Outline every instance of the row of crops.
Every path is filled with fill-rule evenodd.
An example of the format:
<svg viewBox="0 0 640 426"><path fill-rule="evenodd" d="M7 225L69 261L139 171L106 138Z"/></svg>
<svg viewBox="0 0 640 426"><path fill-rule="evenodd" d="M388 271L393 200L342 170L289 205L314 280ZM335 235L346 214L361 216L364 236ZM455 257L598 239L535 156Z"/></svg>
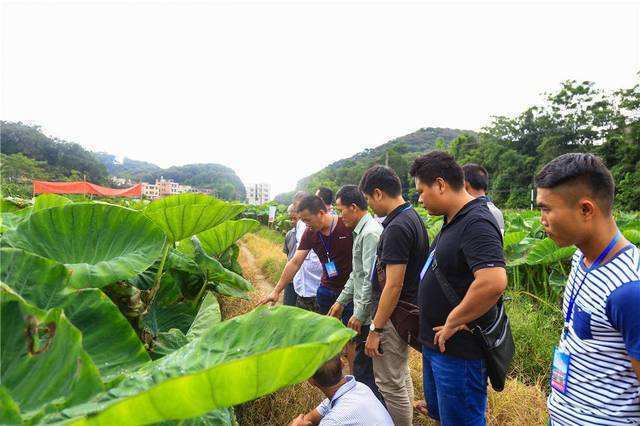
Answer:
<svg viewBox="0 0 640 426"><path fill-rule="evenodd" d="M510 291L525 293L545 303L556 305L562 294L570 268L570 262L576 247L568 247L560 248L545 234L538 211L522 210L506 210L504 214L505 224L504 247L505 255L509 277L509 287ZM631 212L617 212L616 221L621 231L629 241L635 244L640 244L640 214ZM425 222L431 242L442 226L442 218L430 216L423 208L416 208Z"/></svg>
<svg viewBox="0 0 640 426"><path fill-rule="evenodd" d="M557 306L563 290L570 267L570 260L575 251L575 247L560 248L545 235L538 211L524 210L508 210L504 212L505 222L504 248L509 276L509 290L523 293L547 303ZM616 220L622 232L628 240L635 244L640 244L640 213L628 212L616 212ZM442 218L430 216L423 207L415 207L426 225L431 242L442 227ZM261 206L251 206L243 212L243 217L252 218L267 226L269 203ZM276 219L272 227L284 233L290 229L291 225L284 205L278 205Z"/></svg>
<svg viewBox="0 0 640 426"><path fill-rule="evenodd" d="M237 240L260 225L253 219L241 218L245 205L228 203L200 194L183 194L149 202L122 201L116 204L67 198L47 193L31 201L2 199L0 254L1 351L0 356L0 424L173 424L224 425L235 424L233 406L306 379L327 359L336 354L353 335L336 320L293 308L260 308L248 314L228 320L221 319L219 296L246 298L252 285L240 275Z"/></svg>

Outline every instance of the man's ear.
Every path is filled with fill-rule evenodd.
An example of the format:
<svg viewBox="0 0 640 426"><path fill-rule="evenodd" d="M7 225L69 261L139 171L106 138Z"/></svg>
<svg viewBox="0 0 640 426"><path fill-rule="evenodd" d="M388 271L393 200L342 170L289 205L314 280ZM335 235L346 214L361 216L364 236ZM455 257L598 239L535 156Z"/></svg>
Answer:
<svg viewBox="0 0 640 426"><path fill-rule="evenodd" d="M379 201L380 200L383 198L383 193L379 188L375 188L372 194L374 199L375 200Z"/></svg>
<svg viewBox="0 0 640 426"><path fill-rule="evenodd" d="M435 182L436 182L441 195L444 194L444 193L446 189L446 183L443 178L438 177Z"/></svg>
<svg viewBox="0 0 640 426"><path fill-rule="evenodd" d="M591 220L593 217L597 208L597 207L593 200L587 198L583 198L578 201L581 216L586 220Z"/></svg>

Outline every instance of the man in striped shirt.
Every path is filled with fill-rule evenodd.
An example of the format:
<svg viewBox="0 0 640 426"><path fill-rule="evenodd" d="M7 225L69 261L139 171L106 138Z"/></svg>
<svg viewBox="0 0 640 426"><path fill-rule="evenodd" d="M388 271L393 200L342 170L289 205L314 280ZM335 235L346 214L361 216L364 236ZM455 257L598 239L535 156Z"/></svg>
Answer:
<svg viewBox="0 0 640 426"><path fill-rule="evenodd" d="M578 248L573 258L572 267L564 292L563 307L565 327L554 353L551 385L552 389L548 404L551 423L561 425L615 425L640 423L640 251L622 236L612 215L615 188L612 176L599 158L591 154L572 153L560 156L546 165L536 177L537 201L541 211L541 221L549 237L562 247L574 245Z"/></svg>

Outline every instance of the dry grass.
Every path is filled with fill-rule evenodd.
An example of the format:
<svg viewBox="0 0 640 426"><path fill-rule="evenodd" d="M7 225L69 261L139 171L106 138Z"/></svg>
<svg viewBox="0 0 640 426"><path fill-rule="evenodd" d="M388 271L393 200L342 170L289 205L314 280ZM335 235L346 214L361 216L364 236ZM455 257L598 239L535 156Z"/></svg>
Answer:
<svg viewBox="0 0 640 426"><path fill-rule="evenodd" d="M279 277L287 261L287 257L282 251L282 246L271 241L254 234L248 234L242 238L242 242L249 250L255 258L256 263L261 272L270 283L275 283Z"/></svg>
<svg viewBox="0 0 640 426"><path fill-rule="evenodd" d="M236 407L237 420L241 426L287 425L296 416L313 408L323 399L319 391L306 383L301 383ZM545 425L547 421L545 395L540 386L528 386L516 380L509 380L504 391L499 393L490 390L489 395L487 421L488 425ZM245 275L252 282L263 277L267 277L270 270L268 261L265 268L265 259L276 258L282 254L278 245L263 238L250 234L244 237L243 242L255 259L248 259L242 252L239 260ZM257 286L256 290L250 295L251 301L221 297L220 301L224 319L252 310L265 291L263 286ZM409 362L416 398L422 396L422 366L420 354L411 349ZM414 417L414 425L435 425L436 423L417 413ZM282 268L275 273L277 278ZM273 283L275 279L266 278ZM283 254L281 259L286 259Z"/></svg>

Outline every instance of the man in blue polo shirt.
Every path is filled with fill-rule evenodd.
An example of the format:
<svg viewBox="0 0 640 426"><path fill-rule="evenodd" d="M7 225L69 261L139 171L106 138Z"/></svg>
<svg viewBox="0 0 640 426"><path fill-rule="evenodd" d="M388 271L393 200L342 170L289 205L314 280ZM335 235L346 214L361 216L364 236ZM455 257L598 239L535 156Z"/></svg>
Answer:
<svg viewBox="0 0 640 426"><path fill-rule="evenodd" d="M553 356L551 388L548 404L551 423L559 425L607 425L640 424L640 251L621 234L612 215L615 189L612 175L599 158L591 154L572 153L560 156L544 166L536 177L537 203L541 212L541 221L548 236L562 247L574 245L578 248L573 258L571 271L564 291L563 308L565 326Z"/></svg>

